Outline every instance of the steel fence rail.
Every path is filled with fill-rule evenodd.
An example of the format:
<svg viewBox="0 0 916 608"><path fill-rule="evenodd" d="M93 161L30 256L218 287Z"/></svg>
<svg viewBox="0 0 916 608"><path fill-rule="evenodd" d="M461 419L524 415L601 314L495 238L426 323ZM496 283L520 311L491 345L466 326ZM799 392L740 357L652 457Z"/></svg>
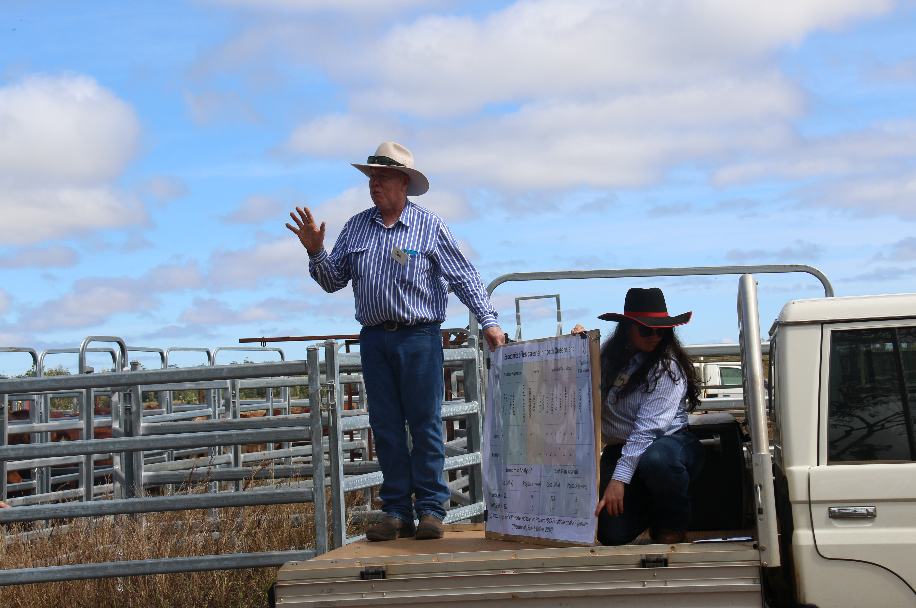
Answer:
<svg viewBox="0 0 916 608"><path fill-rule="evenodd" d="M223 419L186 422L169 422L142 424L142 435L146 436L185 433L189 434L198 432L219 431L246 430L273 428L302 427L304 423L310 421L309 414L301 414L285 416L268 416L256 418Z"/></svg>
<svg viewBox="0 0 916 608"><path fill-rule="evenodd" d="M267 479L283 479L299 477L304 478L312 478L314 473L314 467L310 465L278 465L264 468L254 467L246 467L203 469L193 469L188 472L176 471L144 472L144 483L153 484L173 484L191 481L232 481L248 479L262 480ZM343 467L344 473L348 475L359 475L379 471L379 466L377 462L344 462ZM361 441L361 447L367 447Z"/></svg>
<svg viewBox="0 0 916 608"><path fill-rule="evenodd" d="M0 379L0 393L13 394L25 394L55 390L77 390L132 386L142 386L175 382L225 380L247 378L259 378L267 376L301 376L308 373L307 364L303 361L292 361L236 365L209 366L205 367L97 373L68 376L47 376L39 378Z"/></svg>
<svg viewBox="0 0 916 608"><path fill-rule="evenodd" d="M4 570L0 570L0 586L108 578L129 576L182 573L204 571L274 567L279 567L290 561L305 561L317 556L314 550L282 551L234 554L124 561Z"/></svg>
<svg viewBox="0 0 916 608"><path fill-rule="evenodd" d="M222 492L210 494L167 496L163 497L143 497L76 503L55 504L32 506L28 508L4 509L0 510L0 524L43 520L159 512L201 509L287 504L306 502L313 502L313 491L310 487L297 489L253 490L241 492Z"/></svg>
<svg viewBox="0 0 916 608"><path fill-rule="evenodd" d="M307 428L297 427L295 428L268 428L246 431L228 431L197 433L188 433L177 435L157 435L141 437L83 440L34 445L21 445L0 447L0 461L57 456L73 456L99 453L132 452L198 447L211 447L237 444L242 445L289 441L309 441L311 431Z"/></svg>
<svg viewBox="0 0 916 608"><path fill-rule="evenodd" d="M343 484L345 492L349 492L380 485L383 479L381 472L377 472L355 477L351 477L346 479ZM482 463L482 455L478 452L445 458L444 469L446 471L468 468Z"/></svg>

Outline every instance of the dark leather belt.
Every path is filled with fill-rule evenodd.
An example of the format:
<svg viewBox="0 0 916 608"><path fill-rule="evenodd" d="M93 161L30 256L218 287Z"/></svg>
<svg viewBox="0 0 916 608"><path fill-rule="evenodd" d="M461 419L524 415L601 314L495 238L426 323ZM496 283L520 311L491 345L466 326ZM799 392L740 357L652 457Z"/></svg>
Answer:
<svg viewBox="0 0 916 608"><path fill-rule="evenodd" d="M406 327L405 323L401 323L394 321L386 321L371 327L375 328L384 329L387 331L392 332L397 330L399 326L402 327Z"/></svg>
<svg viewBox="0 0 916 608"><path fill-rule="evenodd" d="M390 332L394 332L402 328L431 325L438 325L435 323L422 322L414 324L408 324L403 322L391 321L386 321L384 322L370 326L364 326L367 327L377 329L383 329Z"/></svg>

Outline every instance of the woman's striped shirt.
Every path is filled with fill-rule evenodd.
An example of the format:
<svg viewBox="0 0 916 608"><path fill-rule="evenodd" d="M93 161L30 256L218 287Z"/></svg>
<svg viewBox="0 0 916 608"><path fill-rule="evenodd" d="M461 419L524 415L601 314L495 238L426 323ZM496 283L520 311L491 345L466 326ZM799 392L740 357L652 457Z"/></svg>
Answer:
<svg viewBox="0 0 916 608"><path fill-rule="evenodd" d="M602 407L602 442L609 444L625 444L612 478L629 484L641 456L653 441L662 436L673 434L689 425L686 409L687 383L683 372L677 361L670 359L669 363L674 379L664 370L660 361L648 374L653 390L646 394L644 385L618 399L619 388L612 387ZM629 364L620 372L631 377L648 355L642 351L633 356Z"/></svg>

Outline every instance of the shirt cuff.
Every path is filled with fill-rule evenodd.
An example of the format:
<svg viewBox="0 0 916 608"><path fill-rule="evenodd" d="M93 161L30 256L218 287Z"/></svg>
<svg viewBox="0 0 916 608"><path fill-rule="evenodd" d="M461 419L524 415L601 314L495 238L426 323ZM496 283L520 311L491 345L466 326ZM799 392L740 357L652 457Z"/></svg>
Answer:
<svg viewBox="0 0 916 608"><path fill-rule="evenodd" d="M310 262L317 264L322 264L327 260L329 256L326 250L322 248L323 249L313 256L310 252L308 254Z"/></svg>
<svg viewBox="0 0 916 608"><path fill-rule="evenodd" d="M482 330L486 330L490 327L498 327L498 323L494 314L486 314L481 317L478 320Z"/></svg>
<svg viewBox="0 0 916 608"><path fill-rule="evenodd" d="M612 476L612 480L617 480L627 484L631 482L634 472L622 463L619 460Z"/></svg>

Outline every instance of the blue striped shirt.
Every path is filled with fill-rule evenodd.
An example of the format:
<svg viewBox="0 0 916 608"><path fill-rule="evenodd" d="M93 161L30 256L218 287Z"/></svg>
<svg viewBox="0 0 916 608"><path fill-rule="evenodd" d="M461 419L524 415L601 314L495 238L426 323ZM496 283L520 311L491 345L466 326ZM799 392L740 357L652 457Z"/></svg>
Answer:
<svg viewBox="0 0 916 608"><path fill-rule="evenodd" d="M687 399L687 383L680 365L672 359L669 366L676 377L674 381L663 369L661 361L648 375L650 386L655 388L649 393L644 392L645 387L638 387L632 392L616 401L620 389L615 386L611 389L602 408L602 442L614 445L625 444L612 478L629 484L641 456L653 441L662 436L672 434L688 426L686 409ZM639 351L621 371L628 376L633 374L648 354Z"/></svg>
<svg viewBox="0 0 916 608"><path fill-rule="evenodd" d="M327 293L339 291L352 279L356 308L355 318L364 326L393 321L410 325L421 323L442 323L446 318L447 295L449 285L463 303L474 313L482 329L497 325L497 313L490 301L478 272L462 253L455 239L442 219L434 213L407 200L399 219L390 227L386 227L377 208L373 207L353 216L345 225L329 255L324 249L309 259L309 274ZM406 263L402 266L391 255L394 245L409 253Z"/></svg>

